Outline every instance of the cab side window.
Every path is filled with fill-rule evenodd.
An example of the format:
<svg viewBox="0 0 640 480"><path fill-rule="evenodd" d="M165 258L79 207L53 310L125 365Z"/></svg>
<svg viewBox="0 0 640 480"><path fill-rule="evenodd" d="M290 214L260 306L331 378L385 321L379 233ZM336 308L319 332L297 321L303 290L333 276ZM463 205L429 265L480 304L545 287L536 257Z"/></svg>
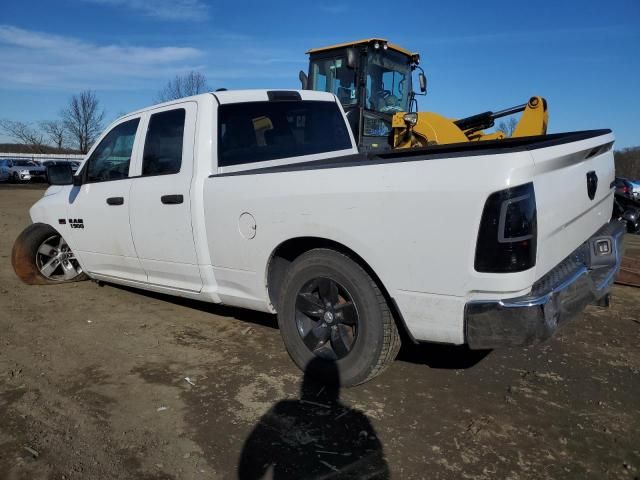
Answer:
<svg viewBox="0 0 640 480"><path fill-rule="evenodd" d="M180 172L182 160L185 117L185 109L176 109L158 113L151 115L146 136L143 158L142 172L143 176L174 174Z"/></svg>
<svg viewBox="0 0 640 480"><path fill-rule="evenodd" d="M106 135L94 151L88 160L87 171L87 182L98 182L128 178L129 166L136 134L139 122L139 118L119 124Z"/></svg>

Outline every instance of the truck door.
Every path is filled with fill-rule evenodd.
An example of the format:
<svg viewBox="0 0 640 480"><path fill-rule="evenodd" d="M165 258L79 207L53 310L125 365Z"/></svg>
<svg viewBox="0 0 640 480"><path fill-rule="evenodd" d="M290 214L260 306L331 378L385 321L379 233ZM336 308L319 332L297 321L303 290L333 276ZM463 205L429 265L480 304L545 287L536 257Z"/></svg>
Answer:
<svg viewBox="0 0 640 480"><path fill-rule="evenodd" d="M194 148L197 105L194 101L153 110L147 113L147 124L138 177L133 181L131 192L130 217L133 238L138 256L151 284L191 291L201 291L202 285L195 247L192 225L191 198L191 186L194 169Z"/></svg>
<svg viewBox="0 0 640 480"><path fill-rule="evenodd" d="M68 203L68 219L60 219L61 224L64 220L72 249L78 257L84 269L91 273L145 282L147 278L135 251L129 224L129 208L131 180L129 170L142 139L140 134L136 135L141 120L140 116L126 119L111 129L101 140L88 159L79 175L83 178L83 186L71 188Z"/></svg>

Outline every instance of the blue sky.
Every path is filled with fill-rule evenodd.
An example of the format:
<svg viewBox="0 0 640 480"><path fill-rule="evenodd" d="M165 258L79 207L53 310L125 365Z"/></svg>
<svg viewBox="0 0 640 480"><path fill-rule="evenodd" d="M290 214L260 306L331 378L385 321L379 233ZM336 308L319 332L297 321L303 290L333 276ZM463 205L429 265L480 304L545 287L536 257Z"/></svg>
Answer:
<svg viewBox="0 0 640 480"><path fill-rule="evenodd" d="M420 109L459 117L524 103L532 94L546 96L550 107L549 132L612 127L617 137L617 149L640 144L640 0L624 0L567 2L540 0L533 2L402 2L380 1L358 2L287 1L127 0L2 0L0 7L0 118L33 122L55 118L71 94L87 88L95 90L106 108L108 119L153 103L154 96L172 76L194 69L204 72L213 88L298 88L297 72L306 67L308 48L377 35L419 53L429 81L429 95L420 99Z"/></svg>

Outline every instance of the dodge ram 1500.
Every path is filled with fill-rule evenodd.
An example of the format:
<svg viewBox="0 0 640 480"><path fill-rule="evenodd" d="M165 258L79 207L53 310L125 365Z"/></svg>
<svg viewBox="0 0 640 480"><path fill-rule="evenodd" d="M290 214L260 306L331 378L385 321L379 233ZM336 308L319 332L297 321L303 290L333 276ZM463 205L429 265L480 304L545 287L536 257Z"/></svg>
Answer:
<svg viewBox="0 0 640 480"><path fill-rule="evenodd" d="M18 237L11 257L15 272L30 285L91 279L277 314L284 345L295 363L303 369L315 356L337 364L343 385L361 384L384 370L394 359L400 347L400 329L412 340L468 345L480 349L533 344L550 337L559 325L591 303L605 304L621 257L622 222L610 222L614 189L613 136L609 129L431 147L374 154L359 153L340 104L333 95L311 91L254 90L213 92L153 106L117 119L97 141L75 176L65 165L49 167L49 189L30 211L33 223Z"/></svg>

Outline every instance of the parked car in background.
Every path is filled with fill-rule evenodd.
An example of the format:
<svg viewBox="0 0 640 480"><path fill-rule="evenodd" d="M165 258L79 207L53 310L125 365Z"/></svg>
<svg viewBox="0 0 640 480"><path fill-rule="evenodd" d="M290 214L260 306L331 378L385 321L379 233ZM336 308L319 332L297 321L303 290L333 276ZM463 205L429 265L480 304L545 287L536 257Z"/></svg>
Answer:
<svg viewBox="0 0 640 480"><path fill-rule="evenodd" d="M2 159L1 161L0 159L0 182L4 182L9 181L10 176L9 169L9 160Z"/></svg>
<svg viewBox="0 0 640 480"><path fill-rule="evenodd" d="M0 179L16 183L22 182L26 182L34 180L46 181L46 168L31 160L19 159L6 159L1 161L0 162Z"/></svg>
<svg viewBox="0 0 640 480"><path fill-rule="evenodd" d="M625 178L617 177L614 182L616 194L631 198L636 199L640 198L640 183L629 180Z"/></svg>
<svg viewBox="0 0 640 480"><path fill-rule="evenodd" d="M80 162L68 160L44 160L43 159L42 164L45 169L50 166L61 165L70 165L71 169L74 174L76 173L80 165Z"/></svg>

